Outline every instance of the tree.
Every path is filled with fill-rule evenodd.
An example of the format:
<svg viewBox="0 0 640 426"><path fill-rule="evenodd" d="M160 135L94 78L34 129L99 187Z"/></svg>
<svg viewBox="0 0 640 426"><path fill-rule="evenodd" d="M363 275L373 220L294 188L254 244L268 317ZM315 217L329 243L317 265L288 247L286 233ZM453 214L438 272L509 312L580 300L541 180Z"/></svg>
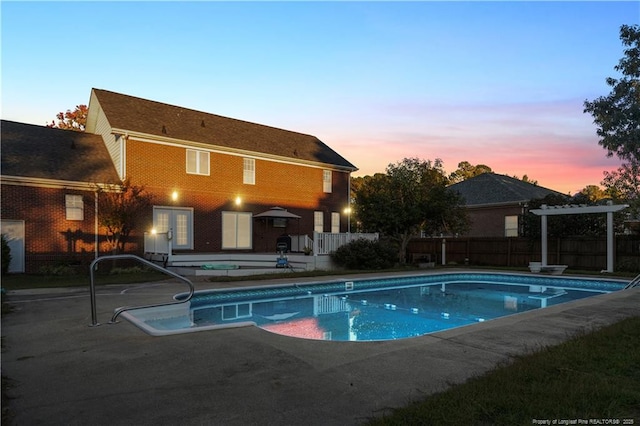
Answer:
<svg viewBox="0 0 640 426"><path fill-rule="evenodd" d="M620 29L620 38L625 49L623 57L614 69L622 74L622 77L617 79L610 77L606 79L606 83L612 88L609 95L600 97L592 101L584 100L584 112L591 114L597 127L597 134L600 138L598 143L606 149L609 157L615 155L624 161L640 163L640 25L622 25Z"/></svg>
<svg viewBox="0 0 640 426"><path fill-rule="evenodd" d="M598 143L606 149L609 157L615 155L624 162L616 171L606 172L602 183L614 200L621 202L628 202L631 208L629 212L632 217L640 217L640 25L622 25L620 29L620 38L625 49L624 55L614 69L623 75L617 79L610 77L605 81L611 88L610 94L584 103L585 107L584 112L592 115L597 128L597 133L600 138Z"/></svg>
<svg viewBox="0 0 640 426"><path fill-rule="evenodd" d="M565 215L552 215L547 217L547 235L551 238L582 237L586 236L597 237L605 236L607 232L606 216L602 214L569 214ZM541 208L544 203L549 206L568 205L582 205L595 206L604 204L608 201L606 197L596 200L591 199L591 193L580 192L572 197L556 194L551 194L541 199L534 199L527 202L529 210ZM541 235L541 217L528 212L523 219L523 227L524 235L533 240L538 240ZM614 227L616 232L622 232L625 213L614 213Z"/></svg>
<svg viewBox="0 0 640 426"><path fill-rule="evenodd" d="M521 177L520 177L516 175L511 176L514 178L533 185L536 186L538 185L538 181L529 178L528 175L525 174Z"/></svg>
<svg viewBox="0 0 640 426"><path fill-rule="evenodd" d="M54 121L47 125L47 127L79 131L85 131L88 109L87 105L77 105L73 111L68 109L65 113L61 112L57 113L58 124Z"/></svg>
<svg viewBox="0 0 640 426"><path fill-rule="evenodd" d="M397 244L400 262L404 264L407 244L421 229L431 233L445 232L449 233L464 232L468 227L468 221L459 194L450 190L446 186L449 181L442 167L442 160L436 159L433 163L429 160L424 161L416 158L405 158L402 162L387 165L386 174L378 174L364 179L361 186L355 193L355 209L360 225L365 232L378 232Z"/></svg>
<svg viewBox="0 0 640 426"><path fill-rule="evenodd" d="M604 172L605 176L602 183L606 188L606 191L614 201L620 203L628 203L630 207L628 212L631 218L640 218L640 161L630 161L629 163L623 164L615 171L609 172Z"/></svg>
<svg viewBox="0 0 640 426"><path fill-rule="evenodd" d="M4 234L1 234L1 274L3 275L7 274L12 259L11 250L7 239Z"/></svg>
<svg viewBox="0 0 640 426"><path fill-rule="evenodd" d="M141 186L132 185L127 178L119 185L109 185L97 187L98 205L99 216L98 220L100 225L106 228L107 232L107 240L113 253L118 253L118 251L124 251L126 241L132 230L135 229L140 218L147 212L152 204L152 196Z"/></svg>
<svg viewBox="0 0 640 426"><path fill-rule="evenodd" d="M458 163L458 169L450 175L449 179L451 180L451 183L455 183L466 180L484 173L491 173L492 171L491 167L483 164L473 165L466 161Z"/></svg>
<svg viewBox="0 0 640 426"><path fill-rule="evenodd" d="M587 198L589 201L594 202L607 198L609 194L596 185L588 185L580 191L577 195L580 194Z"/></svg>

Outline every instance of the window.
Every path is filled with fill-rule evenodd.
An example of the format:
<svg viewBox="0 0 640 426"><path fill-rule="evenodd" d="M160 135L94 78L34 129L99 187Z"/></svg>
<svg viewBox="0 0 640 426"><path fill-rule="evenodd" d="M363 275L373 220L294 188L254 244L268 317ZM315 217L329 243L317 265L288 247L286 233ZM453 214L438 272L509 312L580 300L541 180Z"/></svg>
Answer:
<svg viewBox="0 0 640 426"><path fill-rule="evenodd" d="M323 213L322 211L315 211L314 214L314 231L317 232L324 232Z"/></svg>
<svg viewBox="0 0 640 426"><path fill-rule="evenodd" d="M330 170L323 170L323 191L326 193L331 193L332 191L332 174Z"/></svg>
<svg viewBox="0 0 640 426"><path fill-rule="evenodd" d="M340 214L337 212L332 212L331 217L331 232L334 233L339 233L340 231Z"/></svg>
<svg viewBox="0 0 640 426"><path fill-rule="evenodd" d="M83 199L82 195L65 195L66 217L67 220L77 220L81 221L84 220L84 206Z"/></svg>
<svg viewBox="0 0 640 426"><path fill-rule="evenodd" d="M243 212L222 212L222 249L252 249L252 214Z"/></svg>
<svg viewBox="0 0 640 426"><path fill-rule="evenodd" d="M519 216L516 215L512 216L505 216L505 237L518 237L518 217Z"/></svg>
<svg viewBox="0 0 640 426"><path fill-rule="evenodd" d="M209 152L186 149L186 170L188 174L209 175Z"/></svg>
<svg viewBox="0 0 640 426"><path fill-rule="evenodd" d="M183 212L177 212L175 216L176 225L175 236L175 242L176 246L186 246L188 242L188 215Z"/></svg>
<svg viewBox="0 0 640 426"><path fill-rule="evenodd" d="M243 160L243 184L255 185L255 159L245 158Z"/></svg>

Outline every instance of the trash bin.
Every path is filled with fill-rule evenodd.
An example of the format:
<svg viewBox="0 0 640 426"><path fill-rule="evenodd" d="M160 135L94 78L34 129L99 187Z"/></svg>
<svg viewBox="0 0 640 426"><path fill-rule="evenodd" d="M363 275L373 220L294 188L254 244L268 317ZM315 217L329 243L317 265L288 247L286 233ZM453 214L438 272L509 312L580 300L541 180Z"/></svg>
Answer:
<svg viewBox="0 0 640 426"><path fill-rule="evenodd" d="M291 251L292 241L290 236L286 235L283 235L277 238L276 247L276 251L278 252L287 253Z"/></svg>

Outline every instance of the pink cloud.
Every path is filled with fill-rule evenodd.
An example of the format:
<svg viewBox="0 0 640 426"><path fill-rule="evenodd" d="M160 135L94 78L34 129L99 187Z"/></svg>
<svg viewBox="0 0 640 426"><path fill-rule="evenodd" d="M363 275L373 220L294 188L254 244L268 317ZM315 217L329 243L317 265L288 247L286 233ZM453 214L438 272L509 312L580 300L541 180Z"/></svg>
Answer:
<svg viewBox="0 0 640 426"><path fill-rule="evenodd" d="M366 124L354 125L352 121L347 131L332 130L326 140L360 169L355 175L368 175L384 171L387 165L409 157L428 159L442 158L447 172L455 170L459 162L467 161L473 164L486 164L498 173L521 176L525 174L543 186L565 193L574 193L588 185L600 185L604 170L616 169L620 163L616 158L606 158L606 151L600 147L590 117L583 114L581 101L575 100L497 105L445 105L411 104L398 105L385 109L386 114Z"/></svg>

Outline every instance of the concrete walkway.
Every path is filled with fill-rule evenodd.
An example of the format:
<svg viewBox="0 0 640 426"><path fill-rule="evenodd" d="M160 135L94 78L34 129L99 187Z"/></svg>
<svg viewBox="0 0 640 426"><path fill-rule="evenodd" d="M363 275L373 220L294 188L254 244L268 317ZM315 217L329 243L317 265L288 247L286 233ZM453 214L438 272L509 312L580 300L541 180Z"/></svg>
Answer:
<svg viewBox="0 0 640 426"><path fill-rule="evenodd" d="M356 425L407 403L484 373L518 354L561 342L581 331L596 329L628 317L640 315L640 288L635 288L416 338L382 342L334 342L305 340L276 335L254 327L221 330L152 338L125 320L117 324L92 327L89 297L87 289L66 289L10 292L8 300L15 310L2 319L3 344L2 374L12 379L10 408L16 425ZM151 286L132 285L100 287L97 299L99 321L107 323L115 307L148 302L184 290L178 283L161 283ZM198 283L198 288L212 288L214 283ZM233 283L226 286L257 285L253 283Z"/></svg>

